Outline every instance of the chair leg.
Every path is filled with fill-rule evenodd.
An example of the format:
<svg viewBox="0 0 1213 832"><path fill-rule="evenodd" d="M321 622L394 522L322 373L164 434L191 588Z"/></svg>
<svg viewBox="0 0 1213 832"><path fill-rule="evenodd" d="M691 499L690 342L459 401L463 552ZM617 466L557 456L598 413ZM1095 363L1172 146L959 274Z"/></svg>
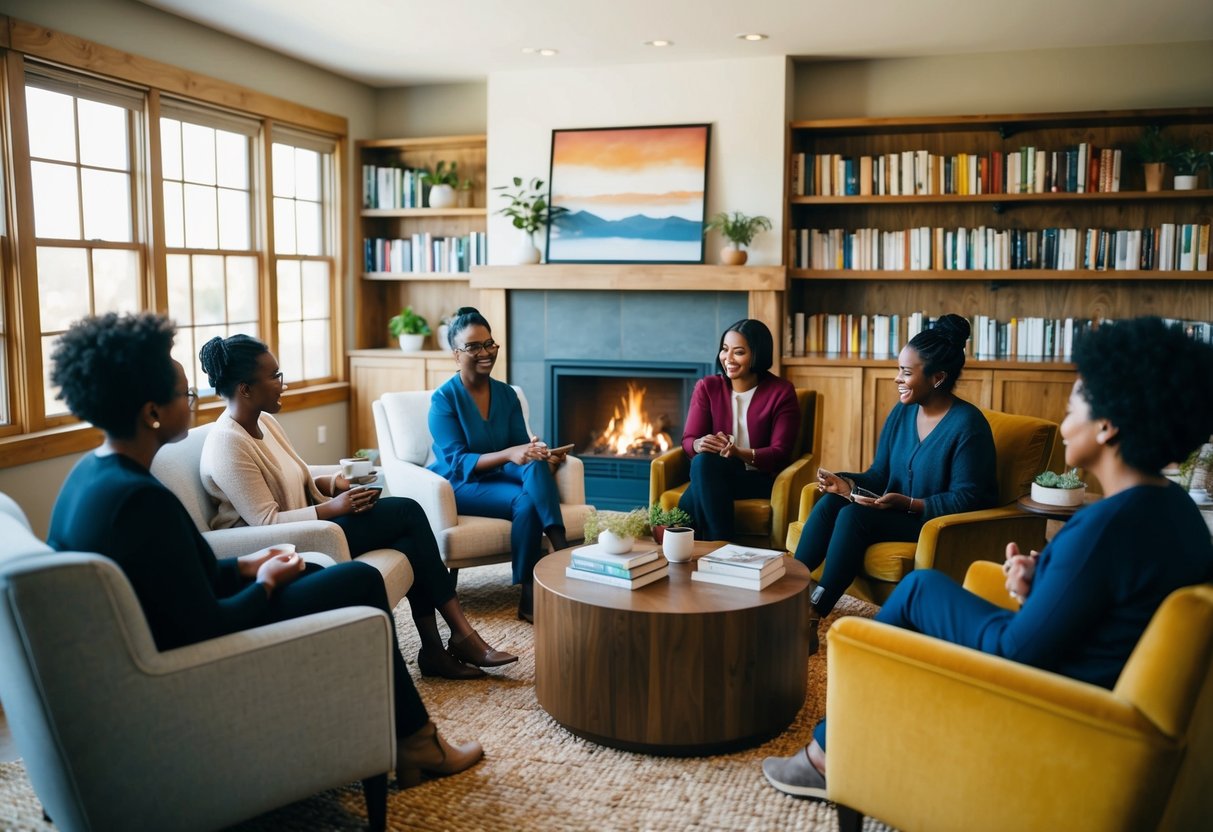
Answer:
<svg viewBox="0 0 1213 832"><path fill-rule="evenodd" d="M455 568L450 568L449 571L451 578L453 587L457 586L458 577L459 569Z"/></svg>
<svg viewBox="0 0 1213 832"><path fill-rule="evenodd" d="M383 832L386 828L388 780L387 773L362 780L368 819L368 829L372 832Z"/></svg>
<svg viewBox="0 0 1213 832"><path fill-rule="evenodd" d="M861 832L863 825L864 815L856 810L841 804L836 804L840 832Z"/></svg>

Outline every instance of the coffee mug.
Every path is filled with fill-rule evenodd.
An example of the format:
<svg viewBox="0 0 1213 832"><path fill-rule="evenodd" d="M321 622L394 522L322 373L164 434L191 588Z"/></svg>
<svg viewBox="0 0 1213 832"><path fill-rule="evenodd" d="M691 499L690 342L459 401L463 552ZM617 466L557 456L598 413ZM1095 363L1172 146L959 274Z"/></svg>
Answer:
<svg viewBox="0 0 1213 832"><path fill-rule="evenodd" d="M667 527L664 532L662 548L665 558L671 562L685 562L691 560L694 542L694 532L692 528L686 527Z"/></svg>
<svg viewBox="0 0 1213 832"><path fill-rule="evenodd" d="M348 479L357 478L369 475L372 471L372 464L369 459L361 458L342 458L340 462L342 474Z"/></svg>

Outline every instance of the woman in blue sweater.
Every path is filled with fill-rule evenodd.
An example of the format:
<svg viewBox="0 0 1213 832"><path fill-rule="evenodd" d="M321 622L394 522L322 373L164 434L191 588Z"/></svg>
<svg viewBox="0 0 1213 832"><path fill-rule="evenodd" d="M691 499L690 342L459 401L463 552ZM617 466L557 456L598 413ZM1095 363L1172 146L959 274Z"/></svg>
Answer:
<svg viewBox="0 0 1213 832"><path fill-rule="evenodd" d="M997 498L994 443L987 420L975 406L956 397L952 392L965 362L964 346L971 330L967 321L958 315L945 315L931 328L918 333L899 354L896 380L900 397L883 426L872 467L860 474L837 474L818 469L818 489L826 494L815 503L794 556L812 570L825 562L824 571L810 599L816 612L827 616L862 568L865 549L875 542L917 540L924 522L936 516L993 507Z"/></svg>
<svg viewBox="0 0 1213 832"><path fill-rule="evenodd" d="M1014 542L1007 545L1005 567L1007 592L1023 604L1018 612L1010 612L967 591L935 570L917 570L900 583L875 620L1112 689L1139 638L1163 600L1176 589L1213 580L1213 543L1202 515L1185 491L1161 476L1162 466L1185 457L1213 433L1213 349L1150 317L1104 325L1083 337L1073 350L1078 373L1061 428L1067 466L1081 467L1102 485L1103 499L1078 511L1040 553L1022 554ZM825 799L825 719L821 720L808 747L787 758L767 758L763 771L774 787L790 795Z"/></svg>

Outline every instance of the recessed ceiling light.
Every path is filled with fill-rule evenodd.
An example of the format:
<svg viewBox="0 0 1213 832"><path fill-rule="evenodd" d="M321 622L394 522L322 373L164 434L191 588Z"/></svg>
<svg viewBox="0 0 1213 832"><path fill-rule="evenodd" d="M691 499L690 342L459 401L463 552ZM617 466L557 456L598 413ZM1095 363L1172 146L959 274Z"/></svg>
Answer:
<svg viewBox="0 0 1213 832"><path fill-rule="evenodd" d="M747 41L760 41L768 39L769 36L761 33L740 33L735 37Z"/></svg>
<svg viewBox="0 0 1213 832"><path fill-rule="evenodd" d="M656 47L663 47L670 46L674 45L672 41L663 39L658 39L645 42L645 45Z"/></svg>
<svg viewBox="0 0 1213 832"><path fill-rule="evenodd" d="M558 54L558 50L550 48L543 48L538 50L538 55L545 57L549 57L554 56Z"/></svg>

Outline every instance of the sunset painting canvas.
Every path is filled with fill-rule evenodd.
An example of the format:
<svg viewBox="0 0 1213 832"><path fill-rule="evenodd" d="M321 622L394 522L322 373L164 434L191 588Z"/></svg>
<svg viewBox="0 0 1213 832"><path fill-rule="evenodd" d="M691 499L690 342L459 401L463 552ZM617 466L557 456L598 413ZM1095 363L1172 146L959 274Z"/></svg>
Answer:
<svg viewBox="0 0 1213 832"><path fill-rule="evenodd" d="M568 209L554 218L548 229L547 261L570 263L702 263L704 259L704 224L710 124L553 131L550 204Z"/></svg>

